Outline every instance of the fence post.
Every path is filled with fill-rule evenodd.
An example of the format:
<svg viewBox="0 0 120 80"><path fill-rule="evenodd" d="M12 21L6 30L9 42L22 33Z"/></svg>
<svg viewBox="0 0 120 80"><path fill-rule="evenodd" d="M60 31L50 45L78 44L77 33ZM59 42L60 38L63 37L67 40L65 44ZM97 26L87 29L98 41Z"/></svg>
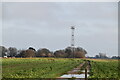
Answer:
<svg viewBox="0 0 120 80"><path fill-rule="evenodd" d="M87 80L87 68L85 68L85 80Z"/></svg>

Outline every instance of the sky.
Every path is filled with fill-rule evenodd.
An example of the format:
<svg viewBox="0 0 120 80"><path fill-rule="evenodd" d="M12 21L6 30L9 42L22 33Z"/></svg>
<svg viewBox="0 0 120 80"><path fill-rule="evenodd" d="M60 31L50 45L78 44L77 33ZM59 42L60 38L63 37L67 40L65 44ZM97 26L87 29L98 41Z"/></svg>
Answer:
<svg viewBox="0 0 120 80"><path fill-rule="evenodd" d="M105 53L108 55L106 56L118 55L118 3L116 2L4 2L2 5L2 45L8 48L9 47L15 47L18 49L26 49L30 46L34 47L36 50L40 48L47 48L53 51L66 48L67 47L71 45L71 31L70 27L75 25L75 46L78 47L78 46L83 48L88 52L87 56L94 56L97 54L101 53Z"/></svg>

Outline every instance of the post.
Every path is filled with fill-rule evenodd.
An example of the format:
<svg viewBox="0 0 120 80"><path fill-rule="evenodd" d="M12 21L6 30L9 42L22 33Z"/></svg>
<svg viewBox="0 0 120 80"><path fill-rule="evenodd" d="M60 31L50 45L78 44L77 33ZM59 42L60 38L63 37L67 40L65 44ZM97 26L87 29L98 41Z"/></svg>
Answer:
<svg viewBox="0 0 120 80"><path fill-rule="evenodd" d="M85 68L85 80L87 80L87 68Z"/></svg>

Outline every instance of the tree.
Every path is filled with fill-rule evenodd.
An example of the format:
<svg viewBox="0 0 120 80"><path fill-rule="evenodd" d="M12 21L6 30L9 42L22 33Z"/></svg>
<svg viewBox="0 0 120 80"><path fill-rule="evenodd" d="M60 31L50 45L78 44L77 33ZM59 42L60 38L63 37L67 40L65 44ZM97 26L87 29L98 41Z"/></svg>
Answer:
<svg viewBox="0 0 120 80"><path fill-rule="evenodd" d="M30 49L29 49L25 51L24 57L35 57L35 51Z"/></svg>
<svg viewBox="0 0 120 80"><path fill-rule="evenodd" d="M36 56L39 57L45 57L46 55L46 54L41 52L41 49L38 49L37 52Z"/></svg>
<svg viewBox="0 0 120 80"><path fill-rule="evenodd" d="M37 53L37 57L52 57L52 54L48 49L44 48L42 49L38 49Z"/></svg>
<svg viewBox="0 0 120 80"><path fill-rule="evenodd" d="M95 55L95 58L100 58L99 55Z"/></svg>
<svg viewBox="0 0 120 80"><path fill-rule="evenodd" d="M53 54L49 53L45 56L50 57L52 57L52 55Z"/></svg>
<svg viewBox="0 0 120 80"><path fill-rule="evenodd" d="M76 52L75 53L75 58L85 58L85 56L84 52L80 51Z"/></svg>
<svg viewBox="0 0 120 80"><path fill-rule="evenodd" d="M65 55L69 58L72 58L73 56L73 50L72 52L73 48L72 47L69 47L65 48L65 53L68 55Z"/></svg>
<svg viewBox="0 0 120 80"><path fill-rule="evenodd" d="M37 51L32 47L30 47L28 48L34 51Z"/></svg>
<svg viewBox="0 0 120 80"><path fill-rule="evenodd" d="M23 58L30 57L35 57L35 51L31 49L26 49L28 50L20 50L20 51L19 55L18 53L16 57L25 57Z"/></svg>
<svg viewBox="0 0 120 80"><path fill-rule="evenodd" d="M3 47L5 46L0 46L0 57L3 57L7 55L6 52L7 52L7 48Z"/></svg>
<svg viewBox="0 0 120 80"><path fill-rule="evenodd" d="M16 57L25 57L26 50L21 50L20 49L19 54L16 55Z"/></svg>
<svg viewBox="0 0 120 80"><path fill-rule="evenodd" d="M87 51L84 49L80 47L76 47L78 48L75 48L75 57L78 58L85 58L85 54L87 54Z"/></svg>
<svg viewBox="0 0 120 80"><path fill-rule="evenodd" d="M10 57L15 57L17 53L17 49L14 47L10 47L8 48Z"/></svg>
<svg viewBox="0 0 120 80"><path fill-rule="evenodd" d="M80 47L74 48L76 47L68 47L66 48L64 49L66 50L59 50L55 51L54 55L57 57L71 58L84 58L85 56L86 53L87 55L87 51L84 49Z"/></svg>
<svg viewBox="0 0 120 80"><path fill-rule="evenodd" d="M112 56L112 59L120 59L120 56Z"/></svg>
<svg viewBox="0 0 120 80"><path fill-rule="evenodd" d="M58 57L65 58L69 55L66 53L65 54L65 50L58 50L54 52L55 57Z"/></svg>

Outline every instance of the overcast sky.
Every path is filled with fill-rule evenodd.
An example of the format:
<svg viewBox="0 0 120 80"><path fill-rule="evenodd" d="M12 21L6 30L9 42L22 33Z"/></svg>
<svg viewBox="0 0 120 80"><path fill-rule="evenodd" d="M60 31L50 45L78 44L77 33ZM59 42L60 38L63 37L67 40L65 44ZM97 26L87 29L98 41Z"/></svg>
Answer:
<svg viewBox="0 0 120 80"><path fill-rule="evenodd" d="M2 41L2 45L8 48L9 47L15 47L19 49L26 49L30 46L34 47L36 49L43 48L47 48L53 51L60 49L63 49L69 46L70 46L71 40L71 31L70 26L75 26L75 46L79 46L87 50L88 54L86 55L93 56L101 52L101 53L105 53L109 56L116 55L118 55L118 10L118 4L114 2L103 2L105 3L95 2L91 3L87 2L60 2L45 2L47 3L41 2L16 2L12 3L3 3L3 27L2 31L3 31Z"/></svg>

